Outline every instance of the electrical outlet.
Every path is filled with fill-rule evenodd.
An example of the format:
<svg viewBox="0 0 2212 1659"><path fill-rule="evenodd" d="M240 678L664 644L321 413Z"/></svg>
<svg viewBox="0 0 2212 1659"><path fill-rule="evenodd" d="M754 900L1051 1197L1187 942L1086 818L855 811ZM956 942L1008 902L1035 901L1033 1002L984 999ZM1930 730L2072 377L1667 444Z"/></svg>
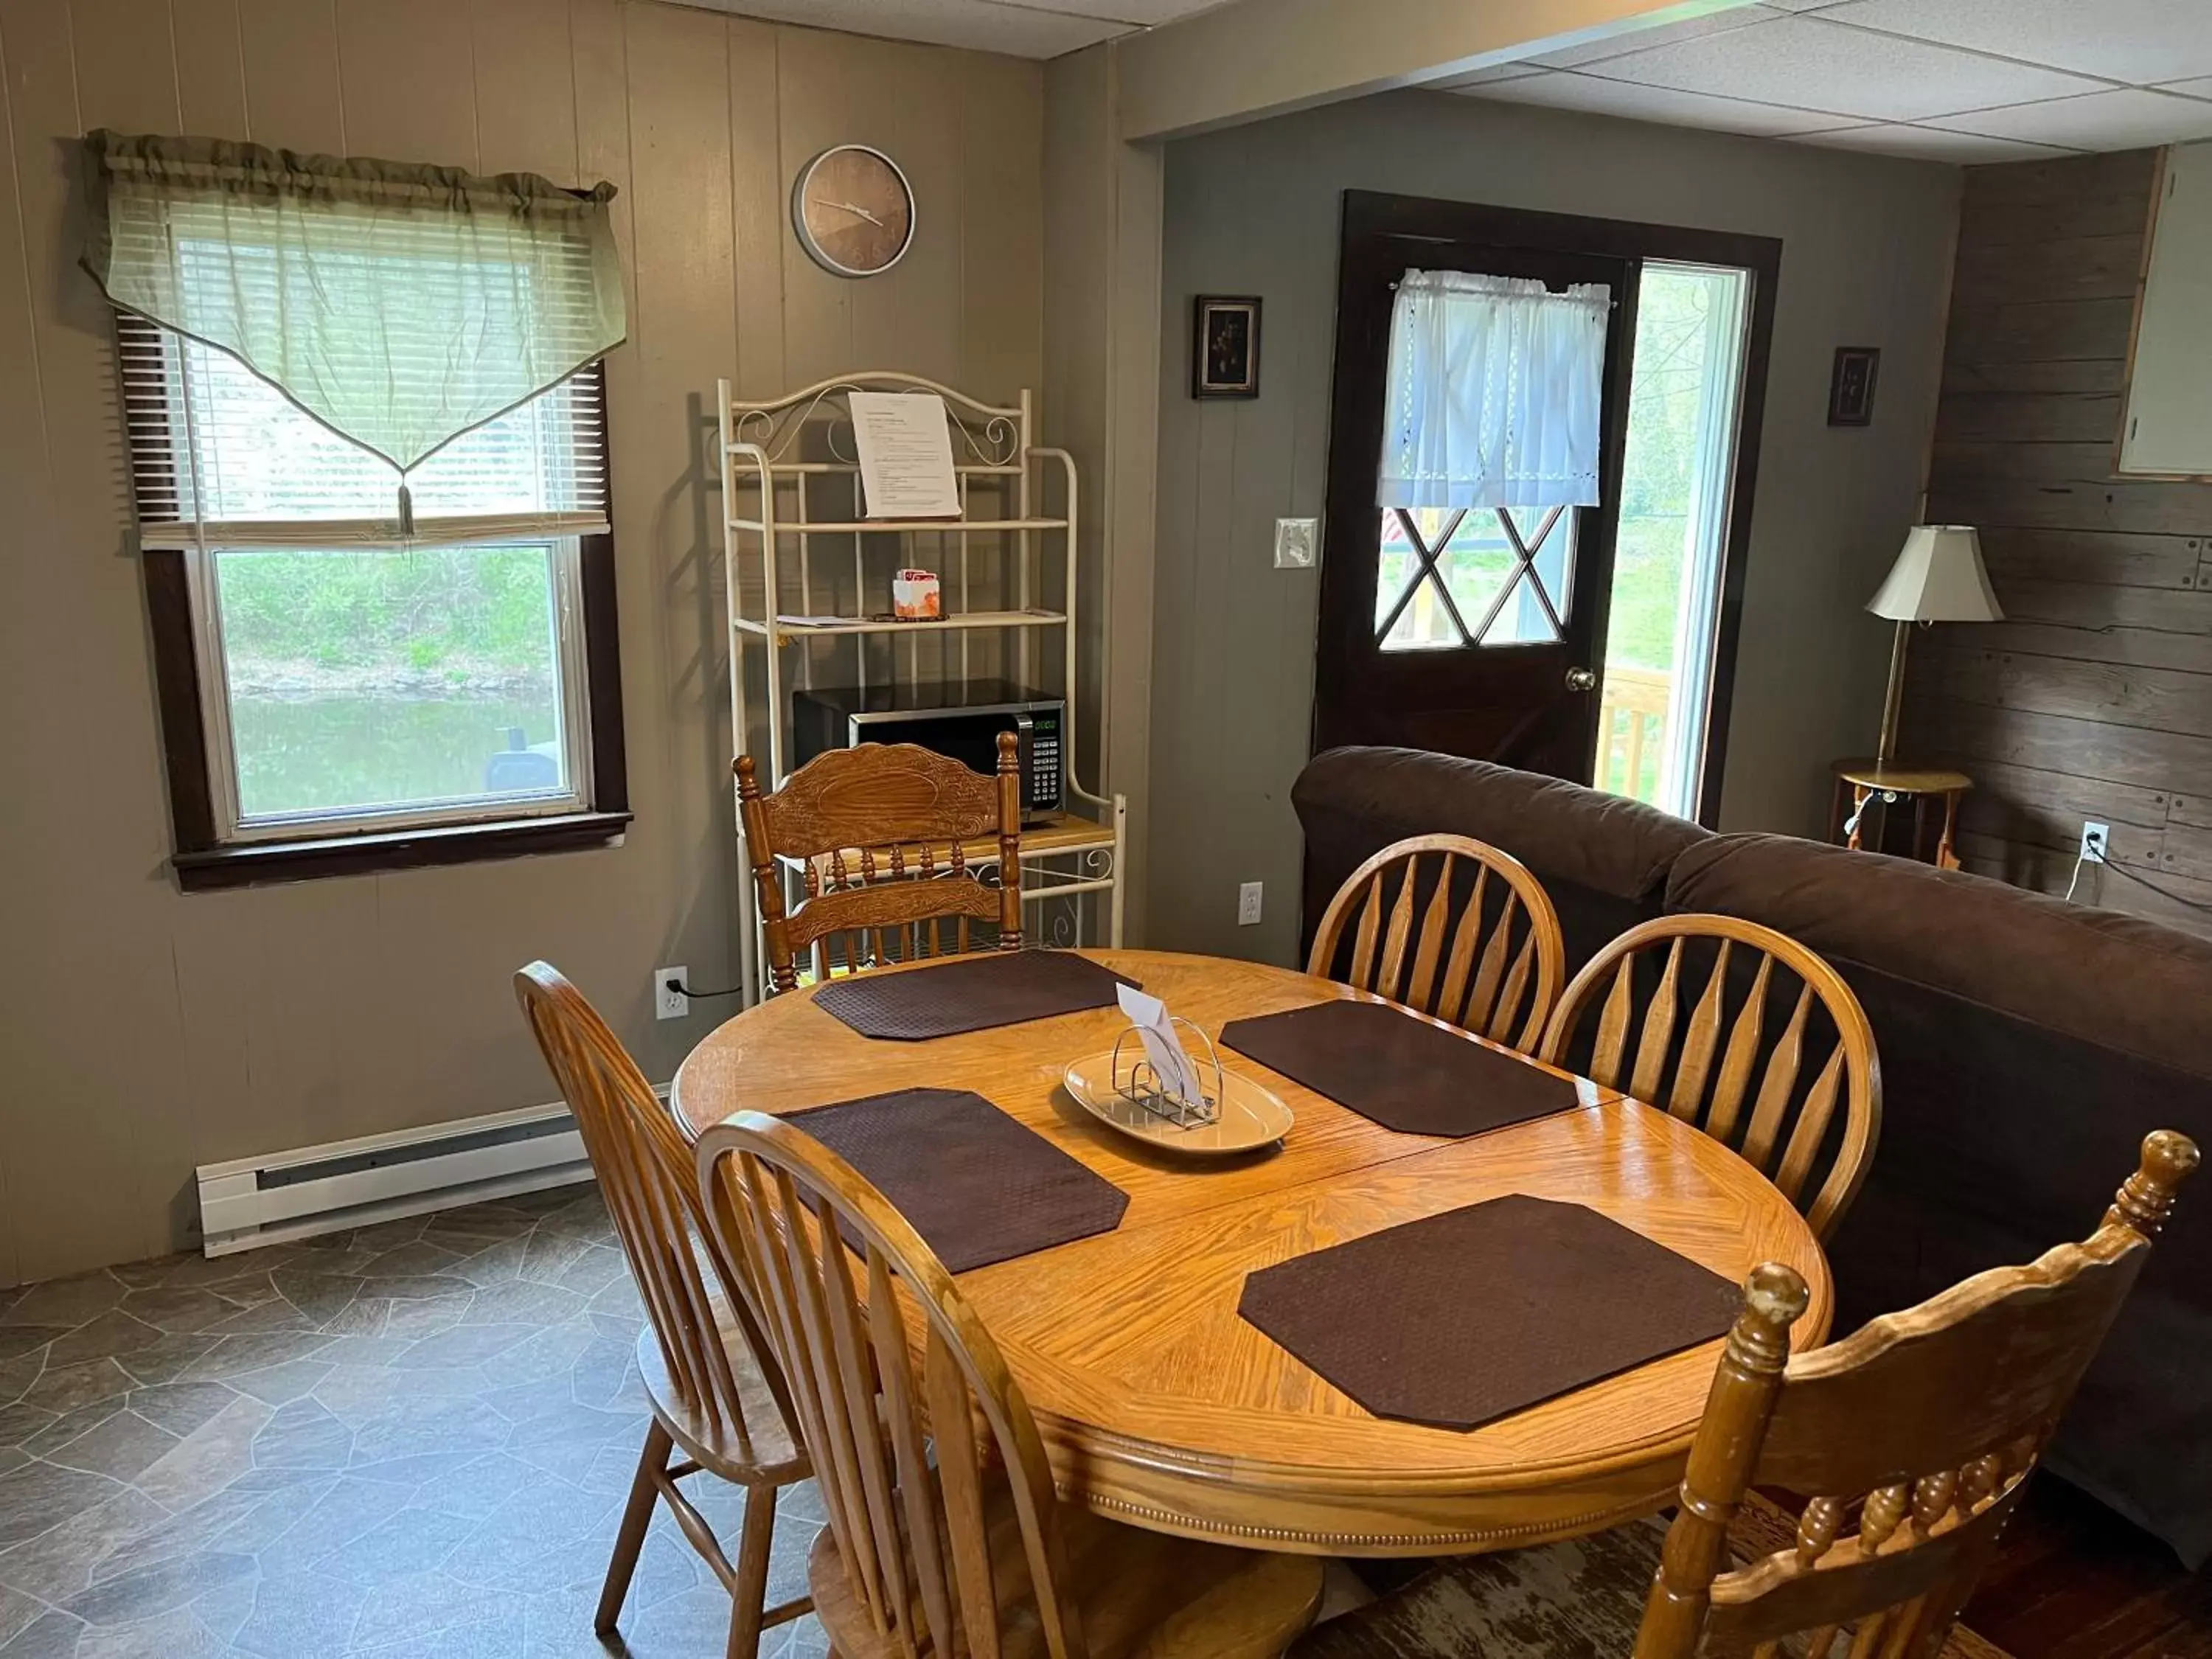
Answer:
<svg viewBox="0 0 2212 1659"><path fill-rule="evenodd" d="M1263 885L1262 882L1255 881L1241 884L1238 893L1237 921L1240 926L1255 925L1261 921Z"/></svg>
<svg viewBox="0 0 2212 1659"><path fill-rule="evenodd" d="M1279 518L1275 522L1274 542L1274 567L1284 569L1314 568L1318 536L1318 520L1312 518Z"/></svg>
<svg viewBox="0 0 2212 1659"><path fill-rule="evenodd" d="M687 1018L690 1011L690 998L671 984L688 982L688 969L681 965L657 968L652 979L656 1019L665 1020Z"/></svg>
<svg viewBox="0 0 2212 1659"><path fill-rule="evenodd" d="M2094 821L2086 821L2082 829L2079 855L2080 862L2101 864L2106 862L2109 852L2110 825Z"/></svg>

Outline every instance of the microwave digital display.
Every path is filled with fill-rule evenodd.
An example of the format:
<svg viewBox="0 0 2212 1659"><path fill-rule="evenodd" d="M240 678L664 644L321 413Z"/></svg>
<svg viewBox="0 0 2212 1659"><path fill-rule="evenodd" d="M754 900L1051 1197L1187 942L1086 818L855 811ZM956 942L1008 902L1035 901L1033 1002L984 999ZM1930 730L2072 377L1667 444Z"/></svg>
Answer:
<svg viewBox="0 0 2212 1659"><path fill-rule="evenodd" d="M1065 809L1065 700L999 680L938 685L890 684L804 690L794 693L793 739L797 765L828 750L872 743L915 743L988 775L996 771L998 735L1010 730L1018 734L1024 821L1032 821Z"/></svg>

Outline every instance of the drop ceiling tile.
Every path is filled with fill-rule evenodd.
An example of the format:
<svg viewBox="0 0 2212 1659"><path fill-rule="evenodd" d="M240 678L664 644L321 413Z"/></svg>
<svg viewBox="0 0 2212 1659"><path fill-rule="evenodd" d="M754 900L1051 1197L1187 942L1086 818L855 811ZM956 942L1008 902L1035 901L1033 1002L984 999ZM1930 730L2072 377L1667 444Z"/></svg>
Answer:
<svg viewBox="0 0 2212 1659"><path fill-rule="evenodd" d="M2212 103L2153 91L2129 88L1935 118L1927 125L1957 131L2098 151L2117 150L2212 137Z"/></svg>
<svg viewBox="0 0 2212 1659"><path fill-rule="evenodd" d="M1747 134L1777 136L1833 127L1847 118L1837 113L1811 112L1616 81L1575 72L1549 71L1540 75L1469 89L1469 94L1498 100L1546 106L1662 124Z"/></svg>
<svg viewBox="0 0 2212 1659"><path fill-rule="evenodd" d="M1824 19L2139 84L2212 76L2212 20L2204 0L1855 0L1823 13Z"/></svg>
<svg viewBox="0 0 2212 1659"><path fill-rule="evenodd" d="M1908 158L1967 165L2052 157L2075 152L2039 144L1905 125L1885 124L1802 135L1802 143Z"/></svg>
<svg viewBox="0 0 2212 1659"><path fill-rule="evenodd" d="M1814 13L1607 59L1596 72L1650 86L1790 106L1812 104L1868 120L1910 121L1934 115L2098 91L2101 83L2079 76L1865 30L1838 27Z"/></svg>
<svg viewBox="0 0 2212 1659"><path fill-rule="evenodd" d="M716 9L741 15L866 35L991 52L1036 59L1050 58L1129 32L1130 26L1121 21L981 0L724 0ZM1126 0L1104 0L1107 4L1126 3Z"/></svg>
<svg viewBox="0 0 2212 1659"><path fill-rule="evenodd" d="M1692 39L1779 19L1787 14L1779 9L1763 3L1741 5L1674 21L1617 32L1603 39L1539 55L1528 61L1548 67L1570 68L1595 63L1673 41Z"/></svg>
<svg viewBox="0 0 2212 1659"><path fill-rule="evenodd" d="M1528 63L1516 62L1493 65L1447 79L1424 83L1427 89L1456 92L1509 80L1520 79L1544 73L1543 70Z"/></svg>
<svg viewBox="0 0 2212 1659"><path fill-rule="evenodd" d="M988 3L1002 4L1010 9L1035 9L1144 27L1156 27L1224 3L1226 0L988 0Z"/></svg>

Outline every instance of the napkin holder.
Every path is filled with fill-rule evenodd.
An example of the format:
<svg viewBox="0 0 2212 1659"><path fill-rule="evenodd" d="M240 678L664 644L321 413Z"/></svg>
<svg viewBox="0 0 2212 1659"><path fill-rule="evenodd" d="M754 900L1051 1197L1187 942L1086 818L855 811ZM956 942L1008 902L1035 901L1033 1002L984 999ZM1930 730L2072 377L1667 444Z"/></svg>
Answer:
<svg viewBox="0 0 2212 1659"><path fill-rule="evenodd" d="M1201 1079L1201 1098L1194 1103L1170 1090L1146 1054L1141 1034L1133 1024L1124 1030L1115 1042L1111 1058L1112 1085L1117 1095L1147 1112L1182 1128L1209 1126L1218 1121L1224 1089L1223 1069L1215 1045L1199 1027L1182 1017L1170 1016L1170 1025L1197 1039L1204 1052L1203 1066L1210 1066L1212 1078L1212 1093L1206 1093Z"/></svg>

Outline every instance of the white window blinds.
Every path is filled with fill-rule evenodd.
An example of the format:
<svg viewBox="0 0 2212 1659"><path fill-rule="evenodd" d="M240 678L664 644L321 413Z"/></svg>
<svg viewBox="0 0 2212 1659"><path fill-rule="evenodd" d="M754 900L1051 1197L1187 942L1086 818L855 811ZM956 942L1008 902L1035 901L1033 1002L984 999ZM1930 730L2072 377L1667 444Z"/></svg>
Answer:
<svg viewBox="0 0 2212 1659"><path fill-rule="evenodd" d="M1474 508L1596 505L1599 499L1600 411L1611 293L1603 284L1578 285L1555 295L1540 281L1447 271L1407 270L1399 286L1392 314L1378 507Z"/></svg>

